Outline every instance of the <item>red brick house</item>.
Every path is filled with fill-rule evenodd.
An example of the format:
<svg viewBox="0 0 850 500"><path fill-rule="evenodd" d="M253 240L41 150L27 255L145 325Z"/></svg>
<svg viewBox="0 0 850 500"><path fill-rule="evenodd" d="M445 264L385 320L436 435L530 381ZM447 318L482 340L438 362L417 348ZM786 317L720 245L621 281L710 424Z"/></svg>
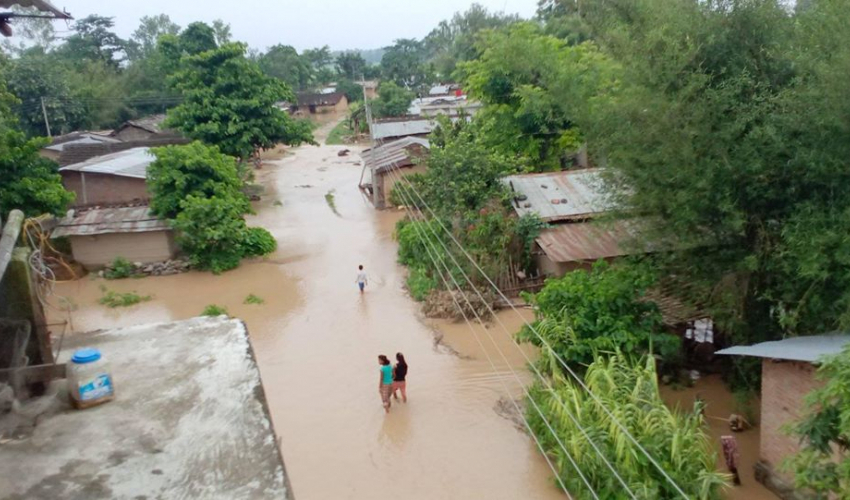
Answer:
<svg viewBox="0 0 850 500"><path fill-rule="evenodd" d="M818 362L822 357L837 354L850 342L850 334L831 334L788 338L780 341L765 342L749 346L737 346L717 351L717 355L734 355L758 357L762 359L761 413L759 461L755 472L756 478L780 497L786 499L801 498L793 491L791 477L778 470L784 459L794 454L800 449L798 439L785 433L785 426L798 420L803 415L806 395L823 384L815 378Z"/></svg>

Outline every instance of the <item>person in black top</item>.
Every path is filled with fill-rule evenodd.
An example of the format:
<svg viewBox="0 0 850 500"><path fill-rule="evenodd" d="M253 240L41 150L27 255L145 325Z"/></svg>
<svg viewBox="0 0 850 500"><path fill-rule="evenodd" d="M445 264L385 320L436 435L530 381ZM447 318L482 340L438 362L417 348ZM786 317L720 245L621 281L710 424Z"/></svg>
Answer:
<svg viewBox="0 0 850 500"><path fill-rule="evenodd" d="M408 370L408 366L402 353L397 353L396 356L397 363L394 368L393 373L393 397L398 400L397 392L400 390L403 402L407 403L406 388L406 377Z"/></svg>

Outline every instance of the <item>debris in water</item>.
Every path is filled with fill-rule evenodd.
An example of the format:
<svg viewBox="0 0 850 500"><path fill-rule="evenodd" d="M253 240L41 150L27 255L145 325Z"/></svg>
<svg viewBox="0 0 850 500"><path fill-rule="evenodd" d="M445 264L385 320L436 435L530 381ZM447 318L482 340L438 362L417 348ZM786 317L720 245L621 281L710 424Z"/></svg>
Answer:
<svg viewBox="0 0 850 500"><path fill-rule="evenodd" d="M326 193L325 198L326 202L335 215L340 216L340 214L337 210L335 204L334 189L332 189Z"/></svg>

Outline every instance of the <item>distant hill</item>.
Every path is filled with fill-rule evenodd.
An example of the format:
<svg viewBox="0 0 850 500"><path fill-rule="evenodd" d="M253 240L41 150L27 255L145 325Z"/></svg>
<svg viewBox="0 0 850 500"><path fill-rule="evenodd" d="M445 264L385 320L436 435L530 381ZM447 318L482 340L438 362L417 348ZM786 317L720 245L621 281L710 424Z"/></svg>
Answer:
<svg viewBox="0 0 850 500"><path fill-rule="evenodd" d="M379 64L383 55L385 51L383 48L371 49L366 50L360 49L350 49L359 53L365 59L368 64ZM343 51L333 51L332 54L334 58L338 55L343 52L348 52L348 50Z"/></svg>

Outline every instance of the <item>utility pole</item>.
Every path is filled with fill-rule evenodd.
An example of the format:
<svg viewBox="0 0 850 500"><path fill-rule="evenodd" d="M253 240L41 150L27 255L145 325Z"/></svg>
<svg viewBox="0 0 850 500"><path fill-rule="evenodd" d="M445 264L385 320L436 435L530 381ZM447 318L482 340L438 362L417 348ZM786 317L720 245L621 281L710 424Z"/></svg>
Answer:
<svg viewBox="0 0 850 500"><path fill-rule="evenodd" d="M47 135L47 136L52 138L52 136L49 122L44 101L44 97L41 97L41 106L43 113Z"/></svg>

